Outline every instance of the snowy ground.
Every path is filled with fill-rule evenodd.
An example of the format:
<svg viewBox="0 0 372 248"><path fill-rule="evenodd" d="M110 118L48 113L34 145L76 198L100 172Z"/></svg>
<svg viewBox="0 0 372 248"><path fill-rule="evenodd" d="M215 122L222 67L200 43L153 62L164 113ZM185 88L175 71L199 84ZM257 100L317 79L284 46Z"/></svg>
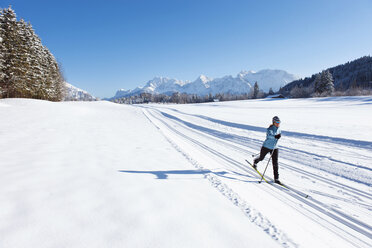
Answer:
<svg viewBox="0 0 372 248"><path fill-rule="evenodd" d="M0 247L305 247L370 247L372 243L372 114L372 96L296 100L261 100L185 105L164 105L158 104L131 106L102 102L73 102L53 103L44 101L20 99L0 99L0 204ZM265 136L265 130L275 114L282 118L282 136L279 155L280 177L292 190L266 183L259 184L257 174L243 161L259 151ZM268 166L266 176L272 180L272 167ZM263 171L268 159L259 163L259 170Z"/></svg>

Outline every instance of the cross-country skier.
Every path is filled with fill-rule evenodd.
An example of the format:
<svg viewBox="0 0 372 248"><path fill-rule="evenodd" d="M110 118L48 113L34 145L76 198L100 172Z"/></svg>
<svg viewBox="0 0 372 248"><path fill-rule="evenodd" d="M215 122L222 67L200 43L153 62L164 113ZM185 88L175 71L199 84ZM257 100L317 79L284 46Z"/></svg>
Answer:
<svg viewBox="0 0 372 248"><path fill-rule="evenodd" d="M278 167L278 141L281 137L280 122L280 120L278 116L274 116L272 120L273 125L271 125L267 128L266 139L264 142L260 152L260 156L255 159L253 167L257 170L257 163L263 160L267 154L268 153L272 154L272 162L274 174L274 178L275 182L276 183L280 184L279 178Z"/></svg>

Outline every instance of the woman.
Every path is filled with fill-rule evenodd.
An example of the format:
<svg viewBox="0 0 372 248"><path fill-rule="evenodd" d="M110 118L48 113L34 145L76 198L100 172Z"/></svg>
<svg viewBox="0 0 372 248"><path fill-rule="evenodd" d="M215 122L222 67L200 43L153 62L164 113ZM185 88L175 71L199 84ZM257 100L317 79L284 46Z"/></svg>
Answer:
<svg viewBox="0 0 372 248"><path fill-rule="evenodd" d="M274 116L272 120L273 124L271 125L267 128L266 139L264 142L260 152L260 156L254 160L254 164L253 166L256 170L257 168L257 163L263 160L267 154L268 153L272 154L272 161L273 167L275 184L276 183L280 184L279 178L278 167L278 144L277 146L278 141L281 137L280 122L280 120L278 116Z"/></svg>

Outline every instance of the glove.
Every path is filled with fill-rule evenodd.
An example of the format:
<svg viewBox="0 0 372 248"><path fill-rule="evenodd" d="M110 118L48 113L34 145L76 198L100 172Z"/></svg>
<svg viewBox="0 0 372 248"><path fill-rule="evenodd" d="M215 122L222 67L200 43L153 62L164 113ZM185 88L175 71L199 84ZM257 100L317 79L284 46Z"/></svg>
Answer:
<svg viewBox="0 0 372 248"><path fill-rule="evenodd" d="M275 135L276 140L277 139L280 139L281 138L281 134L279 134Z"/></svg>

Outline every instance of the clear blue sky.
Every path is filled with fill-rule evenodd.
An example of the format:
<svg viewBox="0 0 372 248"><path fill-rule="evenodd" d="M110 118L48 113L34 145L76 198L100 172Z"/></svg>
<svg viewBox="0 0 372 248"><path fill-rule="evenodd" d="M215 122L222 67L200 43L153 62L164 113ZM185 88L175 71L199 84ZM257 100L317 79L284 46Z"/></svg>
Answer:
<svg viewBox="0 0 372 248"><path fill-rule="evenodd" d="M322 70L372 53L372 0L300 0L230 1L226 0L196 1L163 0L155 1L132 0L128 1L105 1L89 0L85 1L0 0L0 7L4 8L11 4L18 17L31 22L36 32L62 65L66 80L73 85L82 88L99 97L112 97L119 88L130 89L144 84L155 76L165 76L182 80L195 80L201 73L213 78L227 75L236 75L240 70L282 69L302 77L308 76Z"/></svg>

